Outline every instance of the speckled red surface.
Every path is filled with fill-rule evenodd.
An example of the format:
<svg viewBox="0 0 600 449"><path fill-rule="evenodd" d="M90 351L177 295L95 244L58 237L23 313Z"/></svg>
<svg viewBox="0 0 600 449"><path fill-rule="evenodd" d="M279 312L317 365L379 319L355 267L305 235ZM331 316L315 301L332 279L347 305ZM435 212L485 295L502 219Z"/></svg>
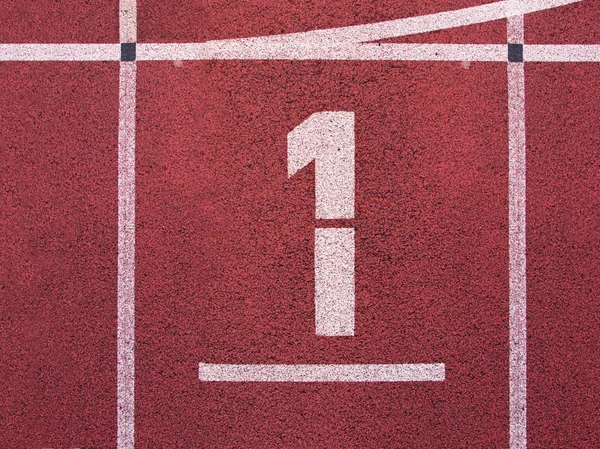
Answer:
<svg viewBox="0 0 600 449"><path fill-rule="evenodd" d="M528 162L528 260L529 417L530 447L536 449L552 447L591 448L600 446L600 317L598 301L600 290L600 131L596 123L600 116L599 87L600 66L589 64L544 64L527 64Z"/></svg>
<svg viewBox="0 0 600 449"><path fill-rule="evenodd" d="M181 0L172 0L157 2L153 0L139 0L139 42L196 42L210 40L287 33L376 22L469 7L493 2L493 0L440 0L421 2L390 0L377 1L343 0L324 0L299 2L271 0L232 1L212 0L196 1L193 5ZM418 38L408 37L396 41L440 42L504 43L506 34L505 20L423 35Z"/></svg>
<svg viewBox="0 0 600 449"><path fill-rule="evenodd" d="M118 65L114 63L3 63L0 68L0 283L0 448L5 449L96 447L114 447L116 426L116 320L117 182L116 141L118 105Z"/></svg>
<svg viewBox="0 0 600 449"><path fill-rule="evenodd" d="M182 68L168 62L140 65L138 114L137 353L137 438L141 447L191 447L201 441L201 447L348 447L502 447L508 444L507 372L508 349L506 83L505 64L474 64L467 70L460 63L184 62ZM314 327L313 237L315 224L312 168L287 180L286 134L313 112L323 110L355 110L356 130L356 274L357 278L356 337L316 337ZM444 383L388 384L280 385L199 383L196 374L198 361L221 363L378 363L445 362L448 376Z"/></svg>
<svg viewBox="0 0 600 449"><path fill-rule="evenodd" d="M174 62L138 62L136 276L136 448L341 448L508 448L508 160L506 64L475 62ZM0 63L0 449L116 448L117 190L118 62ZM528 328L528 448L533 449L591 449L600 447L599 315L600 279L600 89L598 64L526 63ZM286 134L311 114L322 110L356 112L356 218L335 225L356 227L356 337L316 337L314 330L314 190L312 165L288 180L286 162ZM324 2L139 0L139 42L192 42L367 23L482 4L475 0L357 2L346 0ZM252 384L200 383L198 362L222 363L446 363L445 382L378 384ZM0 3L0 42L118 42L118 2L10 1ZM599 7L597 1L585 0L580 4L534 14L524 20L527 43L600 43ZM506 43L505 20L388 42Z"/></svg>
<svg viewBox="0 0 600 449"><path fill-rule="evenodd" d="M119 5L117 0L6 0L1 0L0 5L0 43L106 43L119 41Z"/></svg>
<svg viewBox="0 0 600 449"><path fill-rule="evenodd" d="M596 0L584 0L578 3L554 10L542 11L525 17L525 37L527 43L536 44L600 44L600 3Z"/></svg>

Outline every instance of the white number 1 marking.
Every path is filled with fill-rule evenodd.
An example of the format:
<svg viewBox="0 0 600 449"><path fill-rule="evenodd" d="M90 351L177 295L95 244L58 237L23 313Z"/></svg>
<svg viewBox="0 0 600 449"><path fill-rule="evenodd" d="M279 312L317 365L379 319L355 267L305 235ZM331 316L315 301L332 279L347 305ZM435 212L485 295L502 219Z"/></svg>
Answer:
<svg viewBox="0 0 600 449"><path fill-rule="evenodd" d="M354 112L322 112L313 114L288 134L288 176L292 176L305 166L315 160L316 214L317 219L354 219L354 164L355 154L354 131ZM233 382L370 382L443 381L445 377L445 367L444 363L420 364L266 364L223 364L199 363L199 380L204 381ZM323 336L354 336L355 276L355 228L316 227L315 232L315 312L316 334Z"/></svg>
<svg viewBox="0 0 600 449"><path fill-rule="evenodd" d="M355 171L354 112L321 112L313 114L288 134L288 177L315 160L316 219L349 219L354 218ZM326 336L354 336L354 318L355 296L354 273L354 228L315 228L315 312L316 334Z"/></svg>

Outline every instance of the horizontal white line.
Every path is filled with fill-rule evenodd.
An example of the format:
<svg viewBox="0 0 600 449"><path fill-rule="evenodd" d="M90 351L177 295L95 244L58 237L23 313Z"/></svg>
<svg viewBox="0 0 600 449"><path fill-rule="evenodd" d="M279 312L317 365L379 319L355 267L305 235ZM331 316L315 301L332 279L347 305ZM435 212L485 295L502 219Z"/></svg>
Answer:
<svg viewBox="0 0 600 449"><path fill-rule="evenodd" d="M223 382L399 382L422 381L445 381L445 367L444 363L422 364L321 364L309 365L301 364L297 365L223 364L215 364L199 363L199 377L200 381Z"/></svg>
<svg viewBox="0 0 600 449"><path fill-rule="evenodd" d="M524 60L530 62L600 62L600 45L524 45Z"/></svg>
<svg viewBox="0 0 600 449"><path fill-rule="evenodd" d="M315 30L304 32L267 36L233 39L213 42L229 42L233 41L249 43L255 42L266 43L275 43L310 42L321 45L368 42L395 37L411 35L487 22L558 7L577 2L582 0L529 0L520 2L508 1L500 1L472 7L419 16L404 18L369 24L365 24L336 28Z"/></svg>
<svg viewBox="0 0 600 449"><path fill-rule="evenodd" d="M294 43L288 44L225 42L218 43L209 42L205 43L169 44L137 44L137 60L404 60L427 61L507 61L507 46L502 44L346 44L327 47Z"/></svg>
<svg viewBox="0 0 600 449"><path fill-rule="evenodd" d="M137 44L137 59L144 61L203 60L325 60L406 61L454 61L507 62L507 45L500 44L349 44L326 47L302 44L245 44L237 42L219 43L208 43L152 44ZM120 57L120 44L0 44L0 61L118 61ZM541 45L524 45L524 61L529 62L600 62L600 45Z"/></svg>
<svg viewBox="0 0 600 449"><path fill-rule="evenodd" d="M118 61L120 58L120 44L0 44L0 61Z"/></svg>

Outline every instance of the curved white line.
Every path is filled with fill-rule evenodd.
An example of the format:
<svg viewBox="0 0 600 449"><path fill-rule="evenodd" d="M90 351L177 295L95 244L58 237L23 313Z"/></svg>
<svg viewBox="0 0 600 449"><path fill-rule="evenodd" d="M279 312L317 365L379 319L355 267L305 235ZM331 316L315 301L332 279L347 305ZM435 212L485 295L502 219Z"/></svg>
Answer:
<svg viewBox="0 0 600 449"><path fill-rule="evenodd" d="M390 38L418 34L497 20L553 8L581 1L582 0L530 0L524 1L504 0L488 4L456 10L375 23L343 27L277 35L209 41L205 44L226 44L231 43L246 44L250 46L265 44L312 44L321 46L327 45L370 42Z"/></svg>

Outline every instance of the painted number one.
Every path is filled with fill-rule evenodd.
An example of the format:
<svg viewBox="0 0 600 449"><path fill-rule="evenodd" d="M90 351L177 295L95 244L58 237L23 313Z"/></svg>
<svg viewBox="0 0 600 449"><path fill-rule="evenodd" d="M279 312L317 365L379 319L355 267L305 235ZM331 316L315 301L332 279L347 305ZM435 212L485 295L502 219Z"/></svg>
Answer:
<svg viewBox="0 0 600 449"><path fill-rule="evenodd" d="M321 112L313 114L288 134L288 176L290 177L315 160L316 219L354 219L355 170L354 112ZM355 255L354 228L315 227L315 312L316 334L326 336L354 336L354 314L355 302L354 261Z"/></svg>

